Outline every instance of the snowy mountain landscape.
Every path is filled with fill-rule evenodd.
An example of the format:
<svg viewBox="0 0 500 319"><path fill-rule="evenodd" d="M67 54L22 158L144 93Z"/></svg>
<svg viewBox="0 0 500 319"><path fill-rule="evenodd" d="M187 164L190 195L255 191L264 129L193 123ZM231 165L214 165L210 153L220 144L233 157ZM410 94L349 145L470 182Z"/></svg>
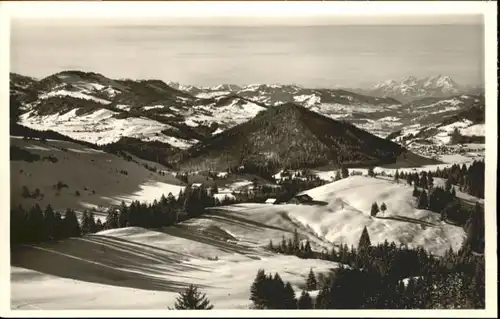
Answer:
<svg viewBox="0 0 500 319"><path fill-rule="evenodd" d="M36 63L51 65L42 72L21 72L29 60L15 57L10 75L10 305L12 310L162 310L223 309L485 309L485 195L486 101L482 83L449 67L442 62L450 51L436 40L419 52L419 41L410 42L404 31L393 36L398 48L418 51L402 53L385 43L369 42L372 33L382 42L386 33L360 25L350 30L353 40L339 31L317 28L318 38L312 37L310 27L245 29L236 32L223 27L176 27L165 34L161 26L139 31L140 40L154 39L131 47L121 25L111 32L114 43L83 36L81 41L92 44L92 61L70 48L65 40L49 42L73 52L61 62L41 59ZM424 70L440 70L423 77L412 76L411 70L421 73L429 52L443 55ZM372 57L396 54L402 60L377 68ZM400 80L388 80L366 87L360 83L404 73ZM110 55L117 59L115 71L105 67ZM412 26L407 31L427 35L429 29ZM469 80L466 85L454 80L456 73ZM126 26L132 35L138 26ZM403 60L410 66L398 71Z"/></svg>
<svg viewBox="0 0 500 319"><path fill-rule="evenodd" d="M68 71L39 80L11 73L11 98L18 103L19 125L11 137L11 157L14 148L20 154L11 161L12 207L46 207L63 212L69 209L74 212L84 228L90 215L98 221L84 237L21 247L12 262L13 307L17 309L116 308L127 304L102 304L98 296L113 293L124 297L119 300L140 296L136 309L161 306L168 299L172 304L183 286L178 281L179 276L190 278L182 283L203 287L214 305L221 308L245 309L250 306L248 285L261 267L279 274L297 291L302 290L310 268L320 277L339 267L340 260L305 259L268 251L268 242L278 243L295 232L316 252L334 251L343 245L356 246L363 229L367 229L373 245L393 242L413 248L423 247L432 255L445 256L450 248L457 252L467 238L466 229L442 219L438 211L420 207L412 193L413 187L405 182L395 182L390 175L445 170L456 164L468 166L484 158L484 96L455 96L418 100L404 104L396 100L370 97L346 91L302 89L294 86L251 86L244 88L221 86L212 90L212 97L206 92L191 95L188 88L171 86L159 81L111 80L100 74ZM124 205L157 205L162 196L172 196L173 206L183 210L182 192L199 184L211 191L218 204L197 218L175 217L179 223L159 229L128 221L123 228L113 229L109 223L115 206L121 219ZM394 156L383 160L381 155L363 155L351 164L341 159L358 158L352 150L364 147L347 136L340 140L334 130L350 130L371 147L367 154L383 154L384 146ZM320 126L336 135L334 140L321 146L308 136L307 123L314 123L312 134L325 143ZM92 290L97 296L87 302L77 294L68 296L64 287L74 285L81 291ZM322 205L288 204L294 194L307 194ZM370 212L372 203L383 203L388 208L374 218ZM39 301L37 288L46 289L47 285L58 288ZM353 176L336 177L343 164ZM482 200L464 193L466 205ZM281 204L262 203L271 197L280 198ZM455 135L458 129L459 136L472 139L463 144ZM316 153L322 147L336 155ZM260 159L247 152L252 151L266 156ZM199 157L208 163L192 165ZM79 302L60 303L63 297ZM291 189L289 181L303 182ZM53 138L44 136L44 132L52 132ZM271 158L274 166L265 166ZM228 153L237 155L229 161Z"/></svg>

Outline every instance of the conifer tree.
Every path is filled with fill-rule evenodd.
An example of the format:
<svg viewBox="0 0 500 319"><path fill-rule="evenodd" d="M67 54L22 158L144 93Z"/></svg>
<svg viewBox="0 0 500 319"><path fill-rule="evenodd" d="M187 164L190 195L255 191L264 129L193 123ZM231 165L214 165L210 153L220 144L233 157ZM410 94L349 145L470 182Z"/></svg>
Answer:
<svg viewBox="0 0 500 319"><path fill-rule="evenodd" d="M77 237L81 236L81 229L76 215L74 210L70 209L66 209L65 216L63 222L65 237Z"/></svg>
<svg viewBox="0 0 500 319"><path fill-rule="evenodd" d="M82 216L82 232L83 234L87 234L91 232L91 224L89 212L86 210L84 210Z"/></svg>
<svg viewBox="0 0 500 319"><path fill-rule="evenodd" d="M294 252L298 252L300 247L299 248L300 242L298 232L296 228L294 229L293 240L293 250Z"/></svg>
<svg viewBox="0 0 500 319"><path fill-rule="evenodd" d="M104 226L107 229L113 229L118 228L120 227L119 223L119 219L118 212L114 209L109 209L108 212Z"/></svg>
<svg viewBox="0 0 500 319"><path fill-rule="evenodd" d="M317 282L316 277L312 269L313 268L311 268L306 281L306 290L308 291L312 291L317 289Z"/></svg>
<svg viewBox="0 0 500 319"><path fill-rule="evenodd" d="M174 307L177 310L209 310L213 309L213 306L207 298L205 294L198 291L197 287L190 285L185 291L180 293L176 300Z"/></svg>
<svg viewBox="0 0 500 319"><path fill-rule="evenodd" d="M256 309L265 309L269 302L267 293L267 277L263 269L259 269L253 283L252 284L250 290L250 299L253 303Z"/></svg>
<svg viewBox="0 0 500 319"><path fill-rule="evenodd" d="M47 232L45 223L45 219L41 208L37 202L30 210L28 214L28 230L29 236L32 241L39 242L47 239Z"/></svg>
<svg viewBox="0 0 500 319"><path fill-rule="evenodd" d="M417 207L419 209L426 209L429 202L427 196L427 194L425 190L421 190L423 191L421 192L418 200Z"/></svg>
<svg viewBox="0 0 500 319"><path fill-rule="evenodd" d="M104 226L102 222L101 223L101 219L97 219L96 226L96 232L100 232L100 231L104 230Z"/></svg>
<svg viewBox="0 0 500 319"><path fill-rule="evenodd" d="M130 207L127 207L127 206L124 201L122 201L119 210L119 218L118 216L119 226L120 228L125 227L127 227L129 220L130 211Z"/></svg>
<svg viewBox="0 0 500 319"><path fill-rule="evenodd" d="M420 193L416 185L415 184L412 195L414 197L418 197Z"/></svg>
<svg viewBox="0 0 500 319"><path fill-rule="evenodd" d="M57 240L61 239L63 238L65 233L64 230L64 221L63 221L61 213L57 212L56 211L54 218L54 239Z"/></svg>
<svg viewBox="0 0 500 319"><path fill-rule="evenodd" d="M374 217L375 216L376 216L379 211L379 208L377 203L376 202L372 204L370 215Z"/></svg>
<svg viewBox="0 0 500 319"><path fill-rule="evenodd" d="M93 211L92 213L91 211L89 214L89 226L90 233L95 233L99 230L96 229L98 228L96 222Z"/></svg>
<svg viewBox="0 0 500 319"><path fill-rule="evenodd" d="M386 206L385 202L383 202L380 207L380 209L383 213L384 212L387 210L387 206Z"/></svg>
<svg viewBox="0 0 500 319"><path fill-rule="evenodd" d="M311 258L313 257L313 253L309 240L306 240L306 242L304 248L304 258Z"/></svg>
<svg viewBox="0 0 500 319"><path fill-rule="evenodd" d="M334 178L334 181L337 181L342 179L342 178L341 174L339 170L338 171L337 169L336 174Z"/></svg>
<svg viewBox="0 0 500 319"><path fill-rule="evenodd" d="M295 296L295 292L294 292L293 288L289 282L288 282L284 285L283 296L283 308L286 309L297 309L297 300Z"/></svg>
<svg viewBox="0 0 500 319"><path fill-rule="evenodd" d="M347 168L346 167L342 167L341 170L341 174L343 179L349 177L349 172Z"/></svg>
<svg viewBox="0 0 500 319"><path fill-rule="evenodd" d="M324 287L318 292L314 306L315 309L328 309L329 307L329 299L330 291L328 286Z"/></svg>
<svg viewBox="0 0 500 319"><path fill-rule="evenodd" d="M362 232L359 242L358 246L358 250L365 250L369 247L371 246L371 242L368 231L366 226L365 226Z"/></svg>
<svg viewBox="0 0 500 319"><path fill-rule="evenodd" d="M308 292L303 290L299 299L297 303L297 308L300 309L313 309L313 304L312 299L309 294Z"/></svg>
<svg viewBox="0 0 500 319"><path fill-rule="evenodd" d="M368 176L372 177L376 176L375 175L373 167L369 167L368 170Z"/></svg>
<svg viewBox="0 0 500 319"><path fill-rule="evenodd" d="M397 169L394 176L394 180L397 182L399 182L399 173Z"/></svg>
<svg viewBox="0 0 500 319"><path fill-rule="evenodd" d="M50 204L45 208L44 215L45 223L47 231L48 239L55 239L55 213L53 209Z"/></svg>

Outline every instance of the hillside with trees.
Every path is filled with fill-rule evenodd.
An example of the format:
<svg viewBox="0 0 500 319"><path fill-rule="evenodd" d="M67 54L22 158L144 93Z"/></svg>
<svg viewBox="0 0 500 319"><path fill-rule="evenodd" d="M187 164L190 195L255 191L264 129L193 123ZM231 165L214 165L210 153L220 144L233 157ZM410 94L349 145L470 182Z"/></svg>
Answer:
<svg viewBox="0 0 500 319"><path fill-rule="evenodd" d="M233 169L243 166L261 167L268 170L277 170L283 168L295 169L331 165L338 166L372 165L390 164L408 156L413 158L417 157L421 164L435 164L435 160L419 157L411 153L399 145L371 134L348 123L331 119L297 105L289 103L263 110L254 118L242 124L236 126L198 144L185 151L179 164L181 168L213 169Z"/></svg>

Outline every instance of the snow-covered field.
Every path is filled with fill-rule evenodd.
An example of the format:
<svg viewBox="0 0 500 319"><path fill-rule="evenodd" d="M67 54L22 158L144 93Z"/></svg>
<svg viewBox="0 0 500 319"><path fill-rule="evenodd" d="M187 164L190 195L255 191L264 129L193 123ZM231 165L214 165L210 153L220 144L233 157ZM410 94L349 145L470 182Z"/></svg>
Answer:
<svg viewBox="0 0 500 319"><path fill-rule="evenodd" d="M309 239L314 250L329 249L341 243L357 246L363 227L367 227L372 243L376 244L385 240L406 243L410 246L422 245L431 252L438 255L443 254L450 246L457 250L466 235L461 228L440 222L438 214L415 208L412 188L402 183L398 184L386 179L352 176L305 192L318 201L324 201L326 205L262 204L238 204L214 208L200 218L192 219L158 231L147 230L135 227L104 231L97 234L24 249L13 255L11 266L12 308L23 309L163 309L173 306L178 292L190 284L198 285L218 309L246 309L250 304L249 289L258 269L263 268L267 272L277 272L299 292L311 267L316 272L326 272L339 264L320 260L307 260L272 253L265 248L270 240L277 244L282 237L291 238L296 228L301 240ZM369 217L370 205L375 202L387 204L388 211L376 218Z"/></svg>
<svg viewBox="0 0 500 319"><path fill-rule="evenodd" d="M226 128L231 127L249 120L257 115L260 111L265 110L265 108L251 102L236 98L231 100L231 102L226 104L215 107L214 105L197 105L192 108L193 114L186 114L186 122L191 126L196 126L196 123L207 124L214 122L221 124Z"/></svg>
<svg viewBox="0 0 500 319"><path fill-rule="evenodd" d="M161 132L167 128L176 130L174 127L143 117L131 117L120 119L114 117L117 113L107 109L101 109L78 117L76 113L78 109L74 109L66 113L43 116L33 116L30 111L21 117L22 124L28 127L39 130L53 130L76 139L93 143L100 145L118 141L122 137L133 137L151 141L160 141L181 148L186 148L197 142L193 140L185 140L178 138L165 135Z"/></svg>
<svg viewBox="0 0 500 319"><path fill-rule="evenodd" d="M166 196L170 193L177 198L179 194L179 192L185 188L184 186L175 185L159 182L150 182L143 184L139 185L140 190L132 194L119 196L110 199L111 204L120 204L123 200L126 204L130 204L133 201L139 201L142 203L146 203L151 204L155 200L159 200L162 196L162 195Z"/></svg>
<svg viewBox="0 0 500 319"><path fill-rule="evenodd" d="M477 154L477 156L466 156L458 154L454 154L452 155L443 155L439 156L439 160L440 160L444 163L442 164L424 165L419 167L399 168L374 167L373 171L377 174L385 174L393 177L396 171L408 173L420 172L425 171L435 171L439 168L441 170L450 167L454 164L464 164L468 166L472 164L474 160L484 160L484 154ZM337 170L314 170L313 172L320 178L326 181L333 181L336 175ZM368 168L349 168L348 170L350 174L353 172L357 172L362 175L368 175ZM274 176L277 178L279 176L278 174Z"/></svg>
<svg viewBox="0 0 500 319"><path fill-rule="evenodd" d="M284 281L289 281L297 292L304 283L310 268L317 272L324 272L337 267L337 263L319 260L306 260L291 256L276 255L252 244L251 239L259 236L258 226L241 222L239 228L253 235L240 243L223 229L194 222L157 232L136 228L129 228L105 231L95 235L77 239L71 239L59 244L29 249L14 257L11 269L12 309L166 309L173 306L177 293L190 284L195 284L205 293L217 309L246 309L250 304L250 287L257 272L261 267L268 272L278 272ZM238 226L232 226L232 230L236 235Z"/></svg>

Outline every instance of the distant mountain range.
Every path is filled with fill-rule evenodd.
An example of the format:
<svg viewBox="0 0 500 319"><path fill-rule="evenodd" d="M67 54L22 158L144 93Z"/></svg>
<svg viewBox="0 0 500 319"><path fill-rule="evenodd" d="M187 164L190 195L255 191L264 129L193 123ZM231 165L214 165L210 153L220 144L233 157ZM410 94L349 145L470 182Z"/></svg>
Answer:
<svg viewBox="0 0 500 319"><path fill-rule="evenodd" d="M313 112L335 120L341 120L383 138L394 132L415 124L424 126L467 109L476 104L484 104L484 94L459 94L443 97L426 97L408 102L402 102L392 97L373 96L345 89L322 89L306 88L294 85L260 84L242 86L226 84L208 88L202 88L157 80L112 79L98 73L77 71L63 71L39 80L14 73L10 73L10 94L21 102L21 123L31 128L41 130L50 129L74 139L102 145L113 143L126 138L155 144L155 148L161 147L159 143L168 144L172 154L211 139L230 129L255 118L259 113L281 106L299 105ZM428 92L441 88L441 94L457 92L453 81L447 77L434 77L425 81L410 78L405 81L407 87L425 87ZM397 91L394 82L387 82L385 86L377 86L377 91L390 90ZM404 92L415 92L409 89Z"/></svg>
<svg viewBox="0 0 500 319"><path fill-rule="evenodd" d="M415 100L430 97L448 97L461 94L478 94L483 92L485 88L477 87L458 85L450 76L441 75L419 78L411 76L399 81L393 80L388 80L374 85L370 88L366 89L355 89L358 93L381 97L390 97L406 103Z"/></svg>

